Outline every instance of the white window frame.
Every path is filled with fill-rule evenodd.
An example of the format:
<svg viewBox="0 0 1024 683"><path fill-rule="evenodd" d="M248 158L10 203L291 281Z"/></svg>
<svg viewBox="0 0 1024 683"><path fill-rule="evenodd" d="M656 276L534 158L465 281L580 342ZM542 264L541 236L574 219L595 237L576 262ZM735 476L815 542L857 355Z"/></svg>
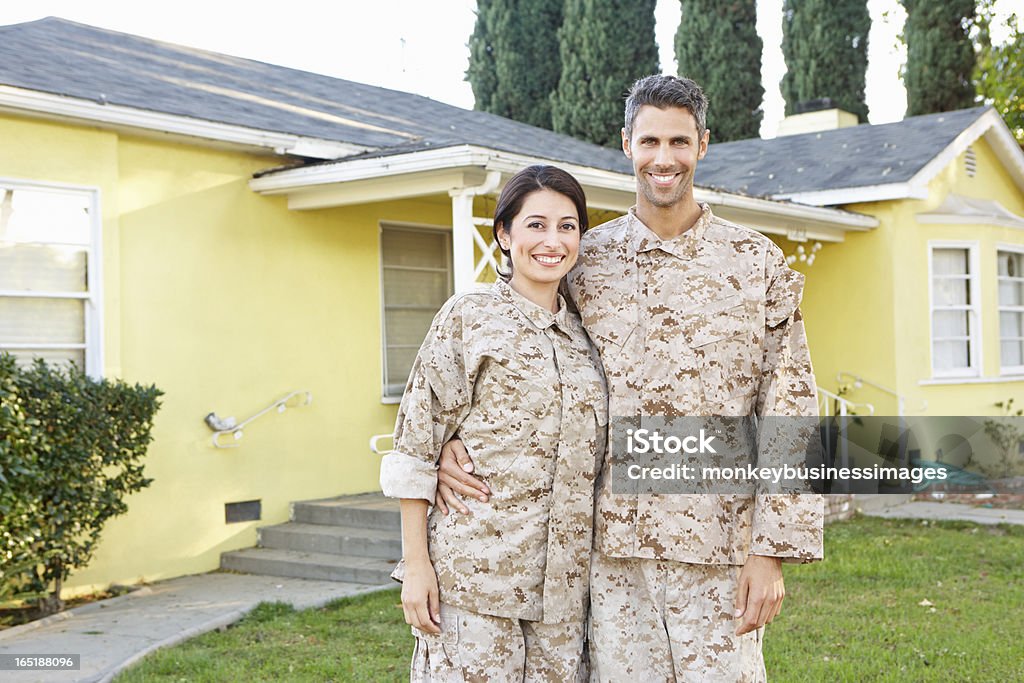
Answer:
<svg viewBox="0 0 1024 683"><path fill-rule="evenodd" d="M1002 278L998 272L998 258L1000 252L1006 252L1020 254L1024 254L1024 245L1003 243L996 243L996 254L997 302L999 317L998 321L999 327L999 332L1000 350L999 355L1000 365L999 376L1024 376L1024 365L1010 366L1003 366L1002 361L1001 345L1003 340L1001 325L1001 315L1004 311L1013 312L1024 312L1024 306L1008 307L1004 307L999 301L998 287L999 282Z"/></svg>
<svg viewBox="0 0 1024 683"><path fill-rule="evenodd" d="M98 187L0 177L0 188L10 190L33 190L84 197L88 200L90 225L90 242L86 250L87 292L27 292L16 290L0 290L0 297L63 298L84 300L84 344L7 344L0 347L5 350L58 349L84 349L84 371L90 376L97 379L102 378L104 365L103 350L103 302L102 251L102 228L100 191Z"/></svg>
<svg viewBox="0 0 1024 683"><path fill-rule="evenodd" d="M982 348L982 317L979 280L980 269L979 250L979 241L931 240L928 243L928 309L929 355L932 378L968 378L981 376L983 359ZM934 281L934 253L935 249L959 249L968 251L968 290L971 303L967 308L969 333L967 339L969 346L969 367L949 370L936 370L934 359L934 320L935 304Z"/></svg>
<svg viewBox="0 0 1024 683"><path fill-rule="evenodd" d="M452 247L452 228L449 226L389 220L381 220L379 224L379 265L380 319L381 384L381 404L395 404L400 403L402 395L388 395L387 390L388 384L386 310L384 283L383 234L386 229L392 228L402 230L407 230L442 233L446 235L446 268L448 279L448 292L450 297L454 290L454 267Z"/></svg>

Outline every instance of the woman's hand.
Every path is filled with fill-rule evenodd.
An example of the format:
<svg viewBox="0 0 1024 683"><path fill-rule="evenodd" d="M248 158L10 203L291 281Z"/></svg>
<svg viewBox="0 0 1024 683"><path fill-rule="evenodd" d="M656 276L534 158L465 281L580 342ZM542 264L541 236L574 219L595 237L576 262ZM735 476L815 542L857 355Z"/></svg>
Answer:
<svg viewBox="0 0 1024 683"><path fill-rule="evenodd" d="M428 558L406 560L401 597L406 623L428 633L440 634L439 594L437 578L433 567Z"/></svg>

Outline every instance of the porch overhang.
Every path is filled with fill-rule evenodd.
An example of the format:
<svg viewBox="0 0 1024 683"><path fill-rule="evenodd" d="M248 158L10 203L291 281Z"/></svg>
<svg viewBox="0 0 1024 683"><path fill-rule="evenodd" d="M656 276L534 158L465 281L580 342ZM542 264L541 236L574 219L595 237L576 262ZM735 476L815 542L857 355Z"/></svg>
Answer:
<svg viewBox="0 0 1024 683"><path fill-rule="evenodd" d="M251 189L264 196L287 196L289 209L308 210L434 195L454 195L465 189L480 186L496 172L502 176L495 193L511 175L531 164L553 163L573 174L585 189L589 207L596 209L624 212L635 203L635 178L630 174L501 151L473 145L460 145L451 147L421 150L389 155L348 159L267 173L250 181ZM781 235L797 241L812 240L840 242L847 232L870 230L878 225L876 218L846 211L741 195L695 187L695 197L710 204L717 215L768 234Z"/></svg>

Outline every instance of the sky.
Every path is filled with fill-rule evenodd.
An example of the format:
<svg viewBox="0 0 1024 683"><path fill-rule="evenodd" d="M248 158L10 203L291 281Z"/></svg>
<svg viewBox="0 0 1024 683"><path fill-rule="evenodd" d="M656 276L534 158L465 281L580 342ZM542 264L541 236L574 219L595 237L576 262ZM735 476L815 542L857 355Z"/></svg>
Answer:
<svg viewBox="0 0 1024 683"><path fill-rule="evenodd" d="M476 0L334 0L291 0L285 3L262 0L177 0L167 3L149 3L130 0L1 0L0 26L53 16L118 31L419 94L467 109L473 106L472 90L463 77L468 64L468 40L474 25ZM897 74L907 55L897 39L906 16L897 0L867 0L873 22L869 40L869 59L866 94L871 124L901 120L906 107L906 96ZM785 69L780 45L783 0L758 0L757 29L764 43L762 78L766 93L761 135L773 138L783 115L784 103L778 86ZM676 73L672 43L680 18L679 0L658 0L656 14L661 67L664 73ZM997 0L997 7L1004 17L1016 0ZM1003 38L998 26L992 30L995 42Z"/></svg>

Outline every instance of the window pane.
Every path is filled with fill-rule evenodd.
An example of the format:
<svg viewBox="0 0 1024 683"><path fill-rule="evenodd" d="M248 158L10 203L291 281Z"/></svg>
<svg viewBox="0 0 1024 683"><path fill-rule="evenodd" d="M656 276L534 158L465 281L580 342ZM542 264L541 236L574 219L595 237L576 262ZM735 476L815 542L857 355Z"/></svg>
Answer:
<svg viewBox="0 0 1024 683"><path fill-rule="evenodd" d="M89 197L79 194L70 194L48 190L22 189L10 190L0 189L0 240L24 242L70 244L86 246L90 243Z"/></svg>
<svg viewBox="0 0 1024 683"><path fill-rule="evenodd" d="M78 349L60 350L47 349L43 350L12 350L8 352L15 358L16 364L22 367L30 365L36 358L40 358L44 360L49 364L57 364L64 365L73 362L77 365L79 369L84 368L84 350Z"/></svg>
<svg viewBox="0 0 1024 683"><path fill-rule="evenodd" d="M450 291L448 274L444 272L397 270L384 267L384 298L386 307L399 306L430 306L435 313L447 299Z"/></svg>
<svg viewBox="0 0 1024 683"><path fill-rule="evenodd" d="M448 234L440 231L385 227L382 232L382 264L385 365L384 391L386 396L400 396L405 387L416 354L436 313L452 294Z"/></svg>
<svg viewBox="0 0 1024 683"><path fill-rule="evenodd" d="M424 311L399 309L386 311L385 316L387 343L388 347L399 346L412 346L417 348L421 345L436 312L432 311Z"/></svg>
<svg viewBox="0 0 1024 683"><path fill-rule="evenodd" d="M968 279L941 278L934 279L934 305L938 307L954 305L969 305L969 283Z"/></svg>
<svg viewBox="0 0 1024 683"><path fill-rule="evenodd" d="M948 370L969 367L969 346L967 341L939 341L933 343L933 365L936 370Z"/></svg>
<svg viewBox="0 0 1024 683"><path fill-rule="evenodd" d="M386 380L386 395L401 395L407 382L418 348L389 348L386 353L388 373Z"/></svg>
<svg viewBox="0 0 1024 683"><path fill-rule="evenodd" d="M63 292L87 292L86 249L79 247L49 246L43 245L5 243L0 242L0 289L28 291Z"/></svg>
<svg viewBox="0 0 1024 683"><path fill-rule="evenodd" d="M1002 306L1017 306L1024 305L1024 283L1013 281L1006 281L1002 280L998 282L999 296L999 304Z"/></svg>
<svg viewBox="0 0 1024 683"><path fill-rule="evenodd" d="M946 337L965 337L969 335L968 315L968 311L935 311L933 314L933 327L932 336L937 338Z"/></svg>
<svg viewBox="0 0 1024 683"><path fill-rule="evenodd" d="M968 250L964 249L933 249L933 275L952 275L956 274L965 275L969 273L968 266Z"/></svg>
<svg viewBox="0 0 1024 683"><path fill-rule="evenodd" d="M1024 254L1013 252L1004 252L1000 251L997 256L998 268L998 275L1003 276L1016 277L1020 277L1024 276L1024 272L1022 272L1022 259L1024 259Z"/></svg>
<svg viewBox="0 0 1024 683"><path fill-rule="evenodd" d="M0 347L5 343L84 343L84 301L74 299L15 298L0 298Z"/></svg>
<svg viewBox="0 0 1024 683"><path fill-rule="evenodd" d="M1024 365L1024 344L1019 341L1001 341L1001 365L1005 367L1012 366L1019 366Z"/></svg>
<svg viewBox="0 0 1024 683"><path fill-rule="evenodd" d="M382 260L385 265L393 265L435 268L447 268L447 233L439 231L421 230L408 230L396 228L385 228L382 234Z"/></svg>
<svg viewBox="0 0 1024 683"><path fill-rule="evenodd" d="M1000 337L1024 337L1024 313L1000 311Z"/></svg>

